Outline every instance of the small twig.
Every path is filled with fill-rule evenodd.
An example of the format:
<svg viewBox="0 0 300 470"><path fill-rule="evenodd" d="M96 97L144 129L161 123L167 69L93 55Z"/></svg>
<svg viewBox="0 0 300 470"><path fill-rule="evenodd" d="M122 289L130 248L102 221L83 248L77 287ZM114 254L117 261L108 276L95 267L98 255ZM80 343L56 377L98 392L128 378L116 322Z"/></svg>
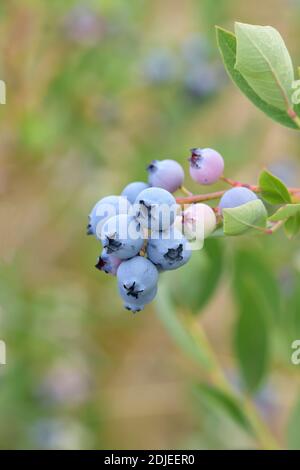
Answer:
<svg viewBox="0 0 300 470"><path fill-rule="evenodd" d="M188 191L188 197L181 197L175 199L178 204L189 204L208 201L221 198L226 191L225 190L204 194L193 195L186 189L184 192ZM247 188L256 193L260 193L261 189L257 185L253 185L236 181L226 177L222 176L220 179L228 184L233 187L243 187ZM300 188L291 187L287 188L290 194L295 197L296 200L300 199ZM299 126L300 124L300 118L299 120Z"/></svg>
<svg viewBox="0 0 300 470"><path fill-rule="evenodd" d="M179 189L185 194L188 196L192 196L193 194L192 192L188 190L185 186L182 185Z"/></svg>
<svg viewBox="0 0 300 470"><path fill-rule="evenodd" d="M223 191L219 191L205 194L193 195L194 196L182 197L176 198L176 202L179 204L190 204L198 202L202 202L211 200L218 199L224 195L225 191L224 189Z"/></svg>
<svg viewBox="0 0 300 470"><path fill-rule="evenodd" d="M260 192L260 188L256 185L254 185L243 183L223 176L219 179L234 187L244 187L249 189L253 191L254 192Z"/></svg>

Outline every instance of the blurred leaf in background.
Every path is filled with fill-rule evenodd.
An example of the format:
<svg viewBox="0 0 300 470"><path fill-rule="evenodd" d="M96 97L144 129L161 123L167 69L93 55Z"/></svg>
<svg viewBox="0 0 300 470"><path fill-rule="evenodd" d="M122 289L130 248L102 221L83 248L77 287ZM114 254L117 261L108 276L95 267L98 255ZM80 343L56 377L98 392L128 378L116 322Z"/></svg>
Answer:
<svg viewBox="0 0 300 470"><path fill-rule="evenodd" d="M183 309L191 310L195 314L200 313L203 308L217 289L219 280L222 274L223 260L223 253L222 244L217 240L212 239L205 242L204 248L200 251L195 251L189 263L180 270L170 272L166 280L168 284L173 301Z"/></svg>

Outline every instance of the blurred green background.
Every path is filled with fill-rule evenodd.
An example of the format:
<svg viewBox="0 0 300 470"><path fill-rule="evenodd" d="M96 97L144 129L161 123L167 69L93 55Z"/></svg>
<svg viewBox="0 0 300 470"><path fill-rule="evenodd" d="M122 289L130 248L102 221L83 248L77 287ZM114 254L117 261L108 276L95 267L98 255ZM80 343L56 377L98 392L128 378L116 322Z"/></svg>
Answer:
<svg viewBox="0 0 300 470"><path fill-rule="evenodd" d="M175 333L171 323L154 303L135 317L124 310L116 291L115 280L93 268L101 249L96 241L85 236L86 217L94 203L104 195L118 194L128 182L146 178L145 166L153 159L174 158L186 168L186 186L195 192L200 190L189 178L187 158L191 147L214 147L224 155L227 176L253 183L264 165L293 187L300 183L300 143L298 134L272 122L250 104L227 78L220 60L215 39L215 23L232 30L234 21L273 25L281 32L292 54L295 66L299 65L299 38L300 2L293 0L272 0L245 2L234 0L130 0L63 1L8 1L0 4L0 78L7 83L7 104L0 107L0 210L1 214L0 337L7 344L7 365L0 367L0 449L47 448L77 449L210 448L246 448L254 444L222 409L206 400L194 386L206 378L202 368L184 353L168 332ZM253 385L255 402L282 446L286 446L286 428L300 389L300 366L291 365L291 340L300 339L300 240L289 241L279 232L274 237L209 240L204 250L193 254L193 262L173 277L177 289L170 289L175 314L189 306L204 326L227 376L235 388L243 388L243 380ZM300 445L296 429L289 432L294 446ZM247 347L245 355L238 342Z"/></svg>

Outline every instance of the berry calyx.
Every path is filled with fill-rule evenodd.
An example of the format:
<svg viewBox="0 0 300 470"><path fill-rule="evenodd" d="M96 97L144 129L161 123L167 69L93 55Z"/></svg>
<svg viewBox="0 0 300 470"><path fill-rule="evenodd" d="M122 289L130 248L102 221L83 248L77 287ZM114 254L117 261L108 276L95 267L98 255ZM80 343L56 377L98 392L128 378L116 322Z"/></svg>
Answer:
<svg viewBox="0 0 300 470"><path fill-rule="evenodd" d="M176 201L172 194L164 189L156 187L151 187L141 192L138 197L134 206L136 220L145 228L150 230L159 231L168 229L174 222L177 208Z"/></svg>
<svg viewBox="0 0 300 470"><path fill-rule="evenodd" d="M101 237L104 253L111 256L112 254L121 259L128 259L137 255L142 248L144 243L143 236L140 226L133 217L126 214L120 214L107 220L103 226L101 232Z"/></svg>
<svg viewBox="0 0 300 470"><path fill-rule="evenodd" d="M191 256L191 249L189 243L181 232L172 226L170 230L158 233L154 232L150 234L147 247L147 256L155 265L159 271L172 270L180 267L187 263Z"/></svg>
<svg viewBox="0 0 300 470"><path fill-rule="evenodd" d="M117 270L122 261L122 260L110 254L105 253L105 251L103 250L97 261L95 267L100 270L106 272L104 273L110 274L115 276L117 272Z"/></svg>
<svg viewBox="0 0 300 470"><path fill-rule="evenodd" d="M120 294L125 303L125 308L135 311L142 310L145 304L149 303L154 297L157 291L158 271L151 261L141 256L137 256L129 260L123 262L119 267L117 273L118 286Z"/></svg>

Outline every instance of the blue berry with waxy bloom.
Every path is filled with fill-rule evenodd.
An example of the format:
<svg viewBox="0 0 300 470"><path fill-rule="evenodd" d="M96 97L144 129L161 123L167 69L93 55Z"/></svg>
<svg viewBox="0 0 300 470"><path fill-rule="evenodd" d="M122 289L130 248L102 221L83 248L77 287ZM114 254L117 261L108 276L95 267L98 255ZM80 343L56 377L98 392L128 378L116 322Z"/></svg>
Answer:
<svg viewBox="0 0 300 470"><path fill-rule="evenodd" d="M256 194L248 188L242 187L235 187L225 192L220 201L219 206L221 210L228 208L233 208L238 207L247 203L254 200L258 199Z"/></svg>
<svg viewBox="0 0 300 470"><path fill-rule="evenodd" d="M122 299L124 302L124 307L128 310L132 311L134 313L138 312L144 309L145 305L150 303L155 297L157 292L157 284L153 289L144 293L140 293L138 297L132 296L130 296L122 290L120 291L120 295Z"/></svg>
<svg viewBox="0 0 300 470"><path fill-rule="evenodd" d="M141 256L137 256L135 257L123 262L119 267L117 273L118 286L121 294L129 301L133 299L137 300L144 297L146 294L151 292L157 286L158 278L158 271L151 261Z"/></svg>
<svg viewBox="0 0 300 470"><path fill-rule="evenodd" d="M140 193L135 203L134 208L137 220L144 228L157 231L166 230L174 223L177 208L176 201L172 194L164 189L155 187L151 187L146 189Z"/></svg>
<svg viewBox="0 0 300 470"><path fill-rule="evenodd" d="M224 161L222 156L216 151L212 149L208 148L200 149L202 148L195 148L191 150L190 165L190 174L193 180L200 184L205 185L209 185L217 182L223 173L224 167Z"/></svg>
<svg viewBox="0 0 300 470"><path fill-rule="evenodd" d="M142 248L144 243L142 230L139 223L135 219L135 218L126 214L120 214L107 220L103 226L101 232L101 239L103 246L104 253L115 256L121 259L128 259L137 255Z"/></svg>
<svg viewBox="0 0 300 470"><path fill-rule="evenodd" d="M142 182L137 181L139 182L133 182L127 185L123 190L121 194L122 196L127 197L128 201L132 204L134 204L138 196L143 190L148 188L149 184Z"/></svg>
<svg viewBox="0 0 300 470"><path fill-rule="evenodd" d="M103 225L110 217L121 214L125 214L129 212L131 208L131 204L129 202L126 197L112 195L103 198L96 203L91 211L89 215L89 222L87 228L87 235L94 235L100 239L101 229Z"/></svg>
<svg viewBox="0 0 300 470"><path fill-rule="evenodd" d="M159 233L152 232L148 240L147 251L147 256L157 268L160 271L177 269L187 263L191 256L191 249L187 240L181 232L172 226L170 229Z"/></svg>
<svg viewBox="0 0 300 470"><path fill-rule="evenodd" d="M182 186L184 179L184 172L182 167L179 163L174 160L168 159L158 161L160 160L153 160L147 168L148 174L148 181L151 186L159 187L164 189L172 193L174 192Z"/></svg>
<svg viewBox="0 0 300 470"><path fill-rule="evenodd" d="M101 255L99 257L95 266L98 269L105 272L105 273L110 274L115 276L117 272L118 268L122 262L123 261L115 256L105 253L105 251L102 251Z"/></svg>

